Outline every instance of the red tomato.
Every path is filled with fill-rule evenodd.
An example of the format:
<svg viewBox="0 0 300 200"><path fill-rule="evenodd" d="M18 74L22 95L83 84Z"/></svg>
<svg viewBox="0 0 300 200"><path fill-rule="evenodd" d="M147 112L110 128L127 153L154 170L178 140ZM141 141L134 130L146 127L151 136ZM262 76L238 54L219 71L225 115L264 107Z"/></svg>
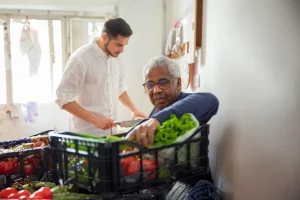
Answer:
<svg viewBox="0 0 300 200"><path fill-rule="evenodd" d="M20 196L19 199L20 200L29 200L30 199L29 196L28 196L22 195L24 196Z"/></svg>
<svg viewBox="0 0 300 200"><path fill-rule="evenodd" d="M0 174L3 174L4 172L4 162L2 160L0 163Z"/></svg>
<svg viewBox="0 0 300 200"><path fill-rule="evenodd" d="M33 175L34 173L34 169L32 165L33 164L26 164L25 167L25 171L26 175Z"/></svg>
<svg viewBox="0 0 300 200"><path fill-rule="evenodd" d="M17 166L19 163L17 159L14 158L12 159L9 160L15 165L13 166Z"/></svg>
<svg viewBox="0 0 300 200"><path fill-rule="evenodd" d="M140 161L138 160L133 160L135 161L131 161L128 165L126 169L125 167L125 175L132 175L138 173L140 170ZM152 159L144 159L142 160L143 172L151 172L156 170L156 168L155 161Z"/></svg>
<svg viewBox="0 0 300 200"><path fill-rule="evenodd" d="M16 166L13 171L15 171L13 172L17 174L21 173L21 166Z"/></svg>
<svg viewBox="0 0 300 200"><path fill-rule="evenodd" d="M31 194L29 198L30 199L43 199L44 198L41 192L36 192L32 194Z"/></svg>
<svg viewBox="0 0 300 200"><path fill-rule="evenodd" d="M48 199L52 199L53 195L50 188L48 187L43 187L39 189L39 190L34 193L35 195L35 193L39 194L40 193L41 194L43 198Z"/></svg>
<svg viewBox="0 0 300 200"><path fill-rule="evenodd" d="M139 172L140 170L140 161L136 160L136 161L131 162L125 170L125 174L126 176L131 175L133 175Z"/></svg>
<svg viewBox="0 0 300 200"><path fill-rule="evenodd" d="M153 159L149 159L147 158L142 160L143 164L147 165L151 165L149 164L153 165L154 164L155 166L155 160Z"/></svg>
<svg viewBox="0 0 300 200"><path fill-rule="evenodd" d="M17 193L13 193L11 194L6 198L9 199L19 199L19 194Z"/></svg>
<svg viewBox="0 0 300 200"><path fill-rule="evenodd" d="M38 147L42 146L43 142L41 141L36 142L34 143L34 147Z"/></svg>
<svg viewBox="0 0 300 200"><path fill-rule="evenodd" d="M31 164L35 166L39 166L41 162L41 160L36 158L34 158L33 157L32 162Z"/></svg>
<svg viewBox="0 0 300 200"><path fill-rule="evenodd" d="M14 188L10 187L8 188L7 188L1 191L1 195L0 198L4 198L4 199L8 197L10 195L14 193L15 193L19 192Z"/></svg>
<svg viewBox="0 0 300 200"><path fill-rule="evenodd" d="M33 156L29 156L25 158L24 161L25 164L32 164L34 166L39 166L41 161L39 161L41 160Z"/></svg>
<svg viewBox="0 0 300 200"><path fill-rule="evenodd" d="M126 165L126 166L133 162L134 161L136 161L138 159L133 156L130 157L128 157L121 159L120 163L122 164L120 165Z"/></svg>
<svg viewBox="0 0 300 200"><path fill-rule="evenodd" d="M142 159L143 170L144 172L148 172L155 171L156 169L155 161L150 159L144 159L143 161Z"/></svg>
<svg viewBox="0 0 300 200"><path fill-rule="evenodd" d="M31 195L29 191L26 190L22 190L18 192L19 196L25 196L29 197Z"/></svg>
<svg viewBox="0 0 300 200"><path fill-rule="evenodd" d="M128 157L121 159L120 164L121 164L121 168L125 171L126 171L128 167L132 162L137 161L137 158L133 156L129 157Z"/></svg>
<svg viewBox="0 0 300 200"><path fill-rule="evenodd" d="M9 173L13 172L14 166L14 161L8 160L9 161L5 161L4 164L4 171L2 171L6 174L10 174Z"/></svg>

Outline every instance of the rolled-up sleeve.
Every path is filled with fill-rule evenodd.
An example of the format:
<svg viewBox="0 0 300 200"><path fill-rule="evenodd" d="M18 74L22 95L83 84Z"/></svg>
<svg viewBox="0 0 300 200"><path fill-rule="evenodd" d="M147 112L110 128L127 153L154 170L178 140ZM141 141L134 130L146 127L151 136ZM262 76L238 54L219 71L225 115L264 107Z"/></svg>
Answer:
<svg viewBox="0 0 300 200"><path fill-rule="evenodd" d="M84 78L86 73L86 68L84 64L80 60L73 57L74 58L70 58L68 62L64 72L63 73L61 81L56 91L56 101L55 101L62 110L63 106L68 103L71 102L75 101L75 99L78 93L79 88L83 87L84 82Z"/></svg>
<svg viewBox="0 0 300 200"><path fill-rule="evenodd" d="M170 114L174 114L178 117L181 117L183 114L188 113L192 113L197 119L201 125L206 123L217 113L219 106L219 101L216 96L210 93L193 93L178 101L155 114L152 115L151 118L156 118L161 124L168 119L172 115Z"/></svg>
<svg viewBox="0 0 300 200"><path fill-rule="evenodd" d="M125 76L126 77L125 69L124 65L120 62L120 72L119 77L120 75L119 80L119 96L121 96L127 89L126 80Z"/></svg>

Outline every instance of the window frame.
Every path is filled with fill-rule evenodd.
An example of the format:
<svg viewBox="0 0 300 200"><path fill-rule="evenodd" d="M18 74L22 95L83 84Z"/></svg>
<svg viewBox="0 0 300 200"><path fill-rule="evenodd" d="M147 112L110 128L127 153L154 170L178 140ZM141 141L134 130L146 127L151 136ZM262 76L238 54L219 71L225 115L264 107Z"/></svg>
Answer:
<svg viewBox="0 0 300 200"><path fill-rule="evenodd" d="M114 16L107 17L110 15L102 16L98 16L92 13L86 13L86 16L78 16L81 14L77 12L41 11L42 10L34 11L30 11L10 10L9 11L0 9L0 22L3 21L3 37L4 43L5 75L6 83L5 81L6 93L6 105L11 105L16 104L13 99L13 87L11 59L11 55L10 24L10 19L24 19L28 16L30 16L30 19L44 20L48 20L49 38L49 52L53 52L55 54L53 47L54 46L53 37L53 20L61 20L61 33L62 41L61 39L62 47L62 72L66 65L68 59L72 52L71 51L72 44L71 43L72 39L71 26L71 20L76 20L80 19L86 21L98 21L104 22L107 18L114 17ZM50 55L50 63L51 91L53 91L53 60L54 55Z"/></svg>

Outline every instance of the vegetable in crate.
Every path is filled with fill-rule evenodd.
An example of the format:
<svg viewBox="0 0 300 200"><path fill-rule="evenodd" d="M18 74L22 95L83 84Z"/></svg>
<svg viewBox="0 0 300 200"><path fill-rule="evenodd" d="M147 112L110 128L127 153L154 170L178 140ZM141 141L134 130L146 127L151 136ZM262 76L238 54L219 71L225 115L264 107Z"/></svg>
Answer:
<svg viewBox="0 0 300 200"><path fill-rule="evenodd" d="M51 191L54 194L60 194L64 193L75 192L77 191L75 186L71 184L69 185L59 185L52 188Z"/></svg>
<svg viewBox="0 0 300 200"><path fill-rule="evenodd" d="M152 118L144 122L133 129L126 137L127 140L132 141L136 141L137 143L147 147L159 146L173 143L177 138L183 135L194 128L199 124L191 118L192 114L186 113L179 118L176 117L176 115L172 114L169 119L165 121L160 125L156 118Z"/></svg>
<svg viewBox="0 0 300 200"><path fill-rule="evenodd" d="M2 148L6 148L4 149L8 148L13 147L17 145L19 145L23 143L30 143L31 141L31 139L29 138L21 138L17 140L5 141L1 141L0 143L0 147Z"/></svg>
<svg viewBox="0 0 300 200"><path fill-rule="evenodd" d="M150 146L159 146L168 144L172 144L178 137L186 133L197 126L196 122L191 119L191 115L187 113L182 116L182 117L178 119L175 115L172 114L170 118L164 122L163 123L163 124L157 127L153 145Z"/></svg>
<svg viewBox="0 0 300 200"><path fill-rule="evenodd" d="M73 200L81 200L96 199L100 199L98 200L102 199L101 196L92 194L73 193L61 193L59 194L54 194L53 196L54 198L52 199L57 200L64 200L68 199Z"/></svg>
<svg viewBox="0 0 300 200"><path fill-rule="evenodd" d="M80 137L88 139L92 139L97 141L99 142L103 142L103 143L108 142L121 141L126 139L124 137L120 137L111 135L107 136L104 138L99 137L86 134L80 133L73 133L69 132L67 133L61 133L63 134ZM121 144L119 148L120 150L121 151L129 149L133 148L132 147L126 144ZM78 150L85 151L87 151L87 146L85 145L78 145ZM75 149L75 144L71 142L69 142L68 145L68 147ZM91 150L93 150L92 148Z"/></svg>
<svg viewBox="0 0 300 200"><path fill-rule="evenodd" d="M83 159L81 159L77 164L76 160L72 160L68 165L68 174L69 178L74 179L75 177L75 170L77 170L78 181L81 183L88 183L89 179L88 174L88 165L87 160ZM95 169L91 169L92 171ZM95 176L94 178L96 178Z"/></svg>
<svg viewBox="0 0 300 200"><path fill-rule="evenodd" d="M161 174L160 170L161 168L164 164L164 160L160 158L158 158L157 162L158 160L157 167L154 157L148 154L143 154L141 162L139 156L131 156L125 157L120 160L120 164L122 173L124 175L125 179L126 182L131 183L136 182L139 178L140 169L141 165L140 165L142 162L142 171L144 180L148 180L147 181L155 179L157 173ZM158 172L156 172L156 167L158 168ZM164 178L166 178L167 174Z"/></svg>
<svg viewBox="0 0 300 200"><path fill-rule="evenodd" d="M25 190L27 190L32 193L39 189L43 187L47 187L52 188L56 186L54 183L50 182L46 182L32 181L34 182L31 182L28 184L23 185L23 187L21 187Z"/></svg>
<svg viewBox="0 0 300 200"><path fill-rule="evenodd" d="M77 191L75 186L73 185L62 185L64 186L58 185L60 186L55 186L55 187L51 189L52 195L53 193L54 200L58 200L73 199L71 200L80 199L80 200L87 199L101 199L101 197L97 195L87 194L76 193Z"/></svg>

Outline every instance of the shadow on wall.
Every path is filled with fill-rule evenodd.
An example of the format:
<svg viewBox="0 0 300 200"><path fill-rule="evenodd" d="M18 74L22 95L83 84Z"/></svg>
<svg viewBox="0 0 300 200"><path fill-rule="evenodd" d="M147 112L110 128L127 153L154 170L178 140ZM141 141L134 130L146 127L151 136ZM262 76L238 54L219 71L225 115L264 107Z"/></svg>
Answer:
<svg viewBox="0 0 300 200"><path fill-rule="evenodd" d="M236 170L235 165L237 145L237 139L238 135L236 129L237 128L232 125L234 124L228 124L225 128L223 134L221 134L221 136L218 150L217 151L218 159L217 157L218 167L219 168L218 173L220 174L219 181L220 182L219 186L223 194L224 195L222 195L225 200L229 200L233 199L233 193L232 186L234 178L235 170Z"/></svg>
<svg viewBox="0 0 300 200"><path fill-rule="evenodd" d="M224 192L223 196L225 200L281 200L285 199L290 200L299 200L299 192L300 174L299 170L300 162L298 158L299 147L295 146L299 143L292 138L287 138L283 141L282 135L275 132L269 137L265 132L255 127L243 130L237 125L230 124L224 127L224 131L220 139L220 143L218 151L218 162L220 184L219 185L222 192Z"/></svg>

